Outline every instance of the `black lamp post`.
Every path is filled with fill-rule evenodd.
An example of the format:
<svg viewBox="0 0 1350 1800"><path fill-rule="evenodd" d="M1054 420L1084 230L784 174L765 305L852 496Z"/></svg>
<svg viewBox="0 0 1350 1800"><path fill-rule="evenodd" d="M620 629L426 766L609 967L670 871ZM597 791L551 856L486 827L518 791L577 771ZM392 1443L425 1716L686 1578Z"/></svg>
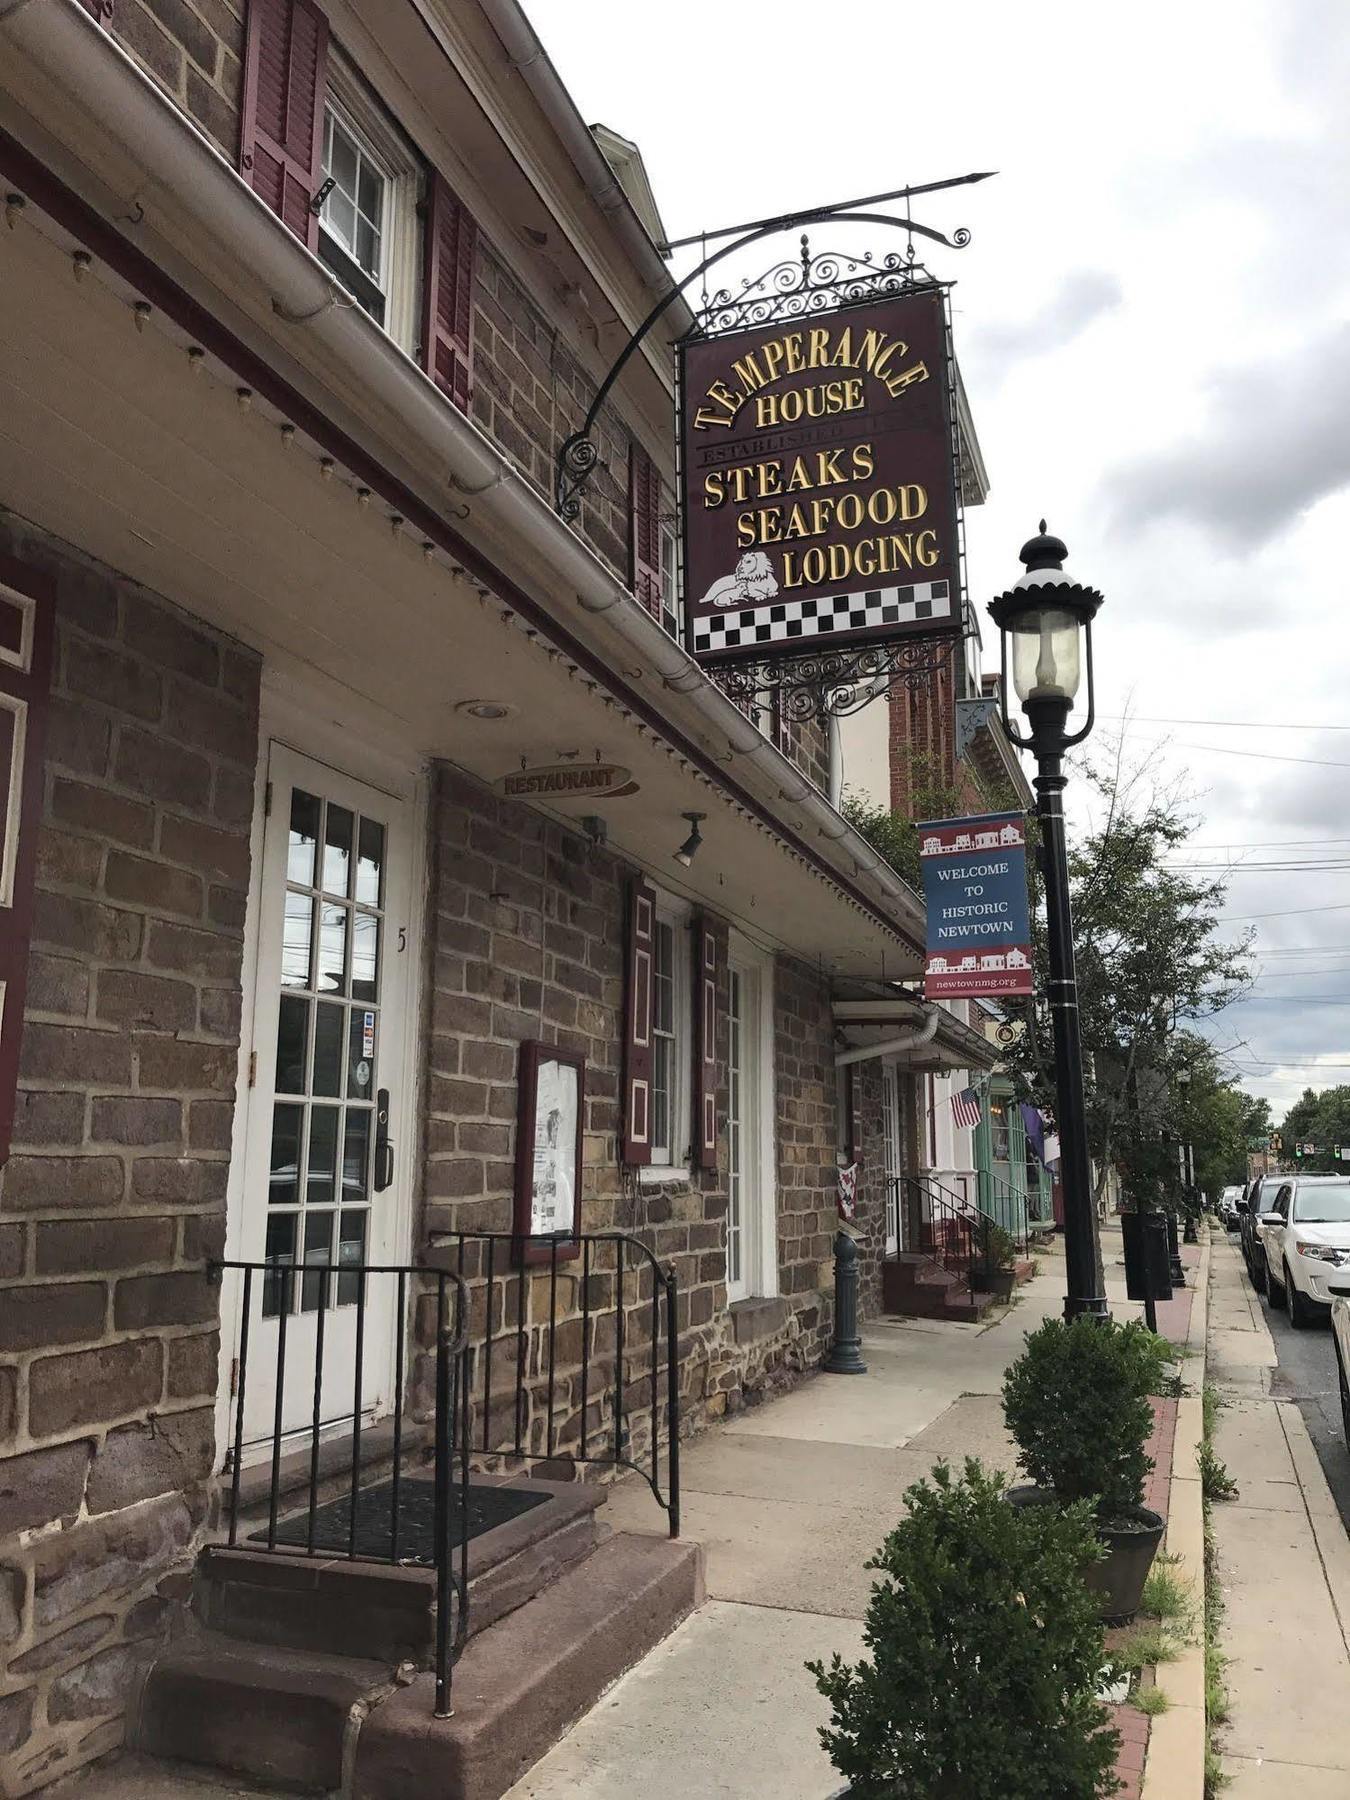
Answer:
<svg viewBox="0 0 1350 1800"><path fill-rule="evenodd" d="M1002 723L1012 743L1034 753L1046 897L1049 962L1049 1003L1053 1025L1067 1276L1066 1316L1109 1317L1099 1282L1096 1225L1086 1127L1081 1045L1062 795L1065 784L1063 753L1087 738L1095 719L1091 622L1102 601L1101 592L1076 582L1062 570L1067 546L1047 532L1042 519L1039 534L1019 552L1026 574L988 606L1001 634L1003 676L1000 695ZM1013 685L1030 725L1029 736L1015 731L1008 712L1008 667L1010 646ZM1072 734L1066 729L1086 661L1088 714L1082 727Z"/></svg>

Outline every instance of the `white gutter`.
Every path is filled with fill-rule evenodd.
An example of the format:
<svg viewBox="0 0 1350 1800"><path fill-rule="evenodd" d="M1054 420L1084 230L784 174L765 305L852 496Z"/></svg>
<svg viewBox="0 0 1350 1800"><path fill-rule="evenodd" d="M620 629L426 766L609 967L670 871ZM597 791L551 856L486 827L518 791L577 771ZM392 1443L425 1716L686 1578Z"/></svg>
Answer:
<svg viewBox="0 0 1350 1800"><path fill-rule="evenodd" d="M836 1053L836 1068L840 1069L858 1063L914 1049L930 1043L935 1037L941 1019L941 1008L934 1007L930 1010L923 1026L916 1031L907 1033L873 1044L850 1049Z"/></svg>
<svg viewBox="0 0 1350 1800"><path fill-rule="evenodd" d="M799 809L817 834L838 847L837 873L852 880L855 868L874 879L898 926L922 942L925 912L917 895L721 691L483 434L337 285L317 258L288 230L196 127L87 13L79 0L18 0L0 14L4 34L84 109L119 135L159 188L185 206L222 243L232 246L270 295L274 312L296 329L310 330L405 427L400 447L412 467L448 469L452 483L499 529L518 536L557 570L588 614L605 616L607 627L673 692L691 700L704 726L737 757L753 757L782 800ZM513 9L509 0L495 0L488 10Z"/></svg>

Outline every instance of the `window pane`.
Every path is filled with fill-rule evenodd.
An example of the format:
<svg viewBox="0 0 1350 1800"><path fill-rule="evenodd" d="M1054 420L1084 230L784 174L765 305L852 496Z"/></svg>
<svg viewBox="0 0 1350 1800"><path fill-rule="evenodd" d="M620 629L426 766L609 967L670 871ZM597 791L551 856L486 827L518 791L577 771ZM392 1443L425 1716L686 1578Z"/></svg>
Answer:
<svg viewBox="0 0 1350 1800"><path fill-rule="evenodd" d="M379 267L378 237L372 225L358 215L356 226L355 255L360 265L373 279L378 277Z"/></svg>
<svg viewBox="0 0 1350 1800"><path fill-rule="evenodd" d="M269 1203L274 1206L292 1206L298 1203L297 1181L300 1138L303 1109L295 1105L277 1104L274 1109L269 1181Z"/></svg>
<svg viewBox="0 0 1350 1800"><path fill-rule="evenodd" d="M348 1269L363 1262L365 1255L365 1238L367 1214L364 1210L355 1210L342 1213L338 1262L340 1267ZM353 1273L342 1273L338 1279L337 1304L354 1304L358 1298L360 1277Z"/></svg>
<svg viewBox="0 0 1350 1800"><path fill-rule="evenodd" d="M341 1200L345 1204L363 1202L367 1197L367 1179L371 1122L372 1114L367 1110L349 1109L346 1118L343 1159Z"/></svg>
<svg viewBox="0 0 1350 1800"><path fill-rule="evenodd" d="M294 1259L296 1214L277 1214L269 1217L267 1225L265 1259L268 1266L263 1280L262 1317L275 1317L281 1312L284 1292L288 1303L293 1297L293 1287L289 1272Z"/></svg>
<svg viewBox="0 0 1350 1800"><path fill-rule="evenodd" d="M358 1007L353 1008L349 1016L349 1029L347 1093L349 1098L369 1099L371 1094L375 1041L375 1011Z"/></svg>
<svg viewBox="0 0 1350 1800"><path fill-rule="evenodd" d="M652 1115L652 1150L669 1150L670 1124L670 1083L671 1041L667 1038L656 1038L653 1044Z"/></svg>
<svg viewBox="0 0 1350 1800"><path fill-rule="evenodd" d="M327 810L322 885L325 892L336 896L347 897L349 890L352 838L354 821L352 811L329 803Z"/></svg>
<svg viewBox="0 0 1350 1800"><path fill-rule="evenodd" d="M360 822L357 876L355 897L358 902L377 907L382 903L382 874L384 859L384 826L377 821L363 817Z"/></svg>
<svg viewBox="0 0 1350 1800"><path fill-rule="evenodd" d="M658 921L654 933L654 954L653 1027L659 1031L672 1031L674 1022L674 946L673 927Z"/></svg>
<svg viewBox="0 0 1350 1800"><path fill-rule="evenodd" d="M284 905L281 986L307 988L310 984L310 962L313 901L306 895L287 891Z"/></svg>
<svg viewBox="0 0 1350 1800"><path fill-rule="evenodd" d="M282 996L279 1003L275 1090L281 1093L304 1094L306 1087L307 1045L310 1002L293 996Z"/></svg>
<svg viewBox="0 0 1350 1800"><path fill-rule="evenodd" d="M320 801L317 797L299 789L293 789L291 799L291 811L288 848L288 880L306 886L314 886L315 849L318 834Z"/></svg>
<svg viewBox="0 0 1350 1800"><path fill-rule="evenodd" d="M326 1284L326 1277L316 1271L329 1264L331 1257L333 1214L327 1211L306 1213L305 1220L303 1261L307 1268L301 1283L301 1311L314 1311L319 1309Z"/></svg>
<svg viewBox="0 0 1350 1800"><path fill-rule="evenodd" d="M382 225L384 180L370 162L363 159L360 170L356 198L361 211L377 229Z"/></svg>
<svg viewBox="0 0 1350 1800"><path fill-rule="evenodd" d="M345 970L348 910L344 907L325 903L320 906L320 928L318 972L315 984L316 990L322 993L342 993L346 991L346 975Z"/></svg>
<svg viewBox="0 0 1350 1800"><path fill-rule="evenodd" d="M344 127L334 120L331 144L331 163L330 172L347 195L355 196L357 183L357 153L355 145Z"/></svg>
<svg viewBox="0 0 1350 1800"><path fill-rule="evenodd" d="M339 1113L336 1107L312 1107L311 1111L307 1168L306 1200L308 1205L331 1205L335 1197L336 1154L337 1132Z"/></svg>
<svg viewBox="0 0 1350 1800"><path fill-rule="evenodd" d="M346 1009L339 1003L318 1004L315 1025L312 1091L315 1095L338 1097L341 1091L341 1068Z"/></svg>
<svg viewBox="0 0 1350 1800"><path fill-rule="evenodd" d="M380 925L377 916L358 911L353 916L352 980L351 994L356 1000L375 1001L378 996L378 960Z"/></svg>

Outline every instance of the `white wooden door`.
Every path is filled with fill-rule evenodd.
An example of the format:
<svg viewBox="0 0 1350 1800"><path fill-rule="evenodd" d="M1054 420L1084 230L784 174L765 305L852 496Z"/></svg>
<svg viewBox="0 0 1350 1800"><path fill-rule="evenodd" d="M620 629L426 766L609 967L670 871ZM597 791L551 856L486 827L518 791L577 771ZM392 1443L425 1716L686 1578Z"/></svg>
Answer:
<svg viewBox="0 0 1350 1800"><path fill-rule="evenodd" d="M408 1215L395 1186L395 1142L405 1127L408 1097L397 1092L410 996L408 927L412 856L411 806L275 742L269 753L253 1030L254 1067L245 1158L243 1259L267 1267L252 1277L243 1432L249 1444L271 1436L276 1419L277 1369L284 1341L280 1428L286 1433L312 1427L321 1352L318 1411L324 1429L383 1410L391 1398L395 1282L391 1276L359 1275L360 1265L407 1261L399 1224Z"/></svg>

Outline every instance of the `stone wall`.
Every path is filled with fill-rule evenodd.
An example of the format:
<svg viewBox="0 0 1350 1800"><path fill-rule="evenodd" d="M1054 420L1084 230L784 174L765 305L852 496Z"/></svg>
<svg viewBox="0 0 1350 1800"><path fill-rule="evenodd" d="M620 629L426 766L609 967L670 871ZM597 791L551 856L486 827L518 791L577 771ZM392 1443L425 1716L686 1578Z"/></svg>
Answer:
<svg viewBox="0 0 1350 1800"><path fill-rule="evenodd" d="M472 778L443 765L436 774L432 816L433 917L423 1234L436 1256L459 1268L458 1234L511 1230L519 1044L532 1038L584 1054L587 1085L581 1223L586 1232L620 1230L637 1235L678 1278L684 1416L693 1423L761 1397L817 1362L828 1322L826 1299L834 1209L835 1107L831 1016L826 986L818 976L781 957L775 975L778 1113L778 1299L727 1308L725 1142L716 1168L669 1181L623 1169L618 1160L626 867L579 835L498 797ZM547 1321L560 1328L554 1362L555 1450L574 1444L579 1424L582 1292L578 1262L562 1262L554 1284L545 1268L526 1284L526 1443L536 1459L546 1454ZM487 1321L494 1335L493 1412L505 1405L517 1368L520 1283L502 1243L495 1248L491 1298L487 1292L486 1245L468 1238L462 1266L474 1289L474 1407L483 1402ZM605 1383L613 1375L614 1252L598 1248L591 1268L589 1430L608 1423ZM651 1391L642 1384L650 1333L650 1270L628 1281L629 1409L635 1450L645 1443ZM727 1041L725 972L720 1010L718 1115L724 1121ZM494 1418L489 1437L496 1446L515 1420Z"/></svg>
<svg viewBox="0 0 1350 1800"><path fill-rule="evenodd" d="M120 1741L126 1684L136 1645L160 1632L204 1517L214 1446L218 1298L201 1273L204 1256L221 1248L240 1025L240 972L257 738L258 660L143 590L81 561L0 514L0 548L57 575L57 641L14 1150L0 1183L0 1792L19 1795Z"/></svg>
<svg viewBox="0 0 1350 1800"><path fill-rule="evenodd" d="M245 0L114 0L110 25L113 36L206 134L233 166L238 158Z"/></svg>

